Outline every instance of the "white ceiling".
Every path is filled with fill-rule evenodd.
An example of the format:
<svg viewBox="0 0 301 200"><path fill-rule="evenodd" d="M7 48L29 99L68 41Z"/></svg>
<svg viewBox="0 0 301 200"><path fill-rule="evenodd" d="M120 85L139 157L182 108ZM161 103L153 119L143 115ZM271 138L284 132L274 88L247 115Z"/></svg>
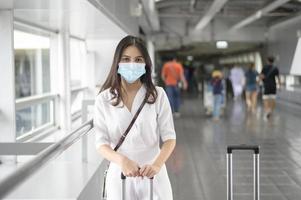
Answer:
<svg viewBox="0 0 301 200"><path fill-rule="evenodd" d="M158 12L161 27L160 31L156 32L154 38L156 49L163 51L178 49L188 49L192 46L195 48L189 53L202 54L210 53L215 54L220 53L218 50L210 49L208 43L214 44L216 40L225 40L241 45L230 45L229 49L235 51L239 50L244 51L243 47L248 47L247 44L252 43L256 46L266 41L268 30L273 26L288 19L301 15L301 1L293 0L161 0L156 1L156 8ZM203 20L211 21L200 30L196 29L196 25ZM223 2L222 6L218 5ZM254 48L251 44L250 48ZM209 50L206 52L201 50ZM211 20L206 19L210 17ZM234 29L233 27L239 27Z"/></svg>
<svg viewBox="0 0 301 200"><path fill-rule="evenodd" d="M124 36L125 32L86 0L13 0L0 0L0 8L9 7L13 5L14 11L14 17L18 20L24 21L51 29L64 31L65 30L69 30L70 34L81 38L98 39L103 39L108 38L112 39L116 38L120 38Z"/></svg>

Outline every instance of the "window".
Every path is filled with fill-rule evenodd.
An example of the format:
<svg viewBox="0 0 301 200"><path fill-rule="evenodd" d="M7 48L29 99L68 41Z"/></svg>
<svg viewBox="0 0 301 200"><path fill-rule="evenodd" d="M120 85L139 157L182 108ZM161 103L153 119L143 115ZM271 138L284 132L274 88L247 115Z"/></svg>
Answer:
<svg viewBox="0 0 301 200"><path fill-rule="evenodd" d="M17 102L20 100L25 99L22 103L23 105L28 103L27 107L17 108L16 113L16 133L17 137L36 129L48 123L53 123L52 114L52 103L53 99L47 102L39 103L32 105L33 98L28 98L31 97L39 96L50 92L50 41L49 37L40 36L15 30L14 33L15 69L15 94Z"/></svg>
<svg viewBox="0 0 301 200"><path fill-rule="evenodd" d="M48 102L44 103L38 104L31 106L16 111L16 137L18 138L23 135L29 133L46 125L52 124L54 123L53 114L51 111L53 110L53 102Z"/></svg>
<svg viewBox="0 0 301 200"><path fill-rule="evenodd" d="M300 77L301 73L301 38L299 38L295 52L291 68L290 74L295 75L299 75Z"/></svg>

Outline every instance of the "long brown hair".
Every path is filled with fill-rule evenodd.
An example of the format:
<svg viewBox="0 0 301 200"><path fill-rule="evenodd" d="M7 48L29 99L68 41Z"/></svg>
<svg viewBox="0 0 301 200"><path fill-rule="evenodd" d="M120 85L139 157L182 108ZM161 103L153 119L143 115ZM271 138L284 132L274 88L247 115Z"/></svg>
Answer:
<svg viewBox="0 0 301 200"><path fill-rule="evenodd" d="M130 35L123 38L119 43L116 48L114 55L113 61L110 72L105 82L100 91L101 92L107 89L109 89L114 98L110 99L114 101L113 105L116 106L120 103L123 98L121 90L122 87L121 82L121 76L117 73L118 69L118 64L120 61L123 52L126 48L130 46L134 46L138 48L142 55L145 61L145 65L146 73L140 77L141 83L145 85L146 91L147 103L151 104L155 103L158 94L156 89L152 81L151 73L152 71L152 63L149 55L144 43L140 38Z"/></svg>

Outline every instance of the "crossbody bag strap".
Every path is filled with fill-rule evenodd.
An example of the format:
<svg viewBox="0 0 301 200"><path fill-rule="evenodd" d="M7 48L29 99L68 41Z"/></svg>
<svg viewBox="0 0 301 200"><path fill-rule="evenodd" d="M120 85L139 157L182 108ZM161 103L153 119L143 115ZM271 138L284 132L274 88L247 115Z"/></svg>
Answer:
<svg viewBox="0 0 301 200"><path fill-rule="evenodd" d="M269 77L276 68L275 66L271 66L271 68L268 72L266 76L267 77Z"/></svg>
<svg viewBox="0 0 301 200"><path fill-rule="evenodd" d="M117 144L114 149L114 151L117 151L124 141L130 130L138 117L140 113L147 101L147 98L145 98L141 104L139 108L135 114L135 115L132 120L125 132L123 133Z"/></svg>

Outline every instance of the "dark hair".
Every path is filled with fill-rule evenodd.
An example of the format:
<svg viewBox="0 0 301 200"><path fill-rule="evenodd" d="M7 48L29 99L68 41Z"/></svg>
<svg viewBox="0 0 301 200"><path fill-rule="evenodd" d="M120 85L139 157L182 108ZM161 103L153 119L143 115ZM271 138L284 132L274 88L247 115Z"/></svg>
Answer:
<svg viewBox="0 0 301 200"><path fill-rule="evenodd" d="M176 54L174 53L170 55L170 60L177 60L178 59Z"/></svg>
<svg viewBox="0 0 301 200"><path fill-rule="evenodd" d="M117 73L118 69L118 64L120 60L125 49L130 46L134 46L138 48L142 55L145 61L145 65L146 73L140 77L140 81L145 85L146 89L147 103L151 104L155 103L158 94L156 89L152 81L151 73L152 71L152 63L149 55L144 43L140 38L130 35L123 38L119 43L116 48L114 55L112 66L108 76L105 82L100 91L101 92L108 88L113 96L111 100L117 100L111 105L117 106L123 98L121 90L122 87L121 82L121 76Z"/></svg>
<svg viewBox="0 0 301 200"><path fill-rule="evenodd" d="M267 57L268 62L271 64L273 64L275 59L273 56L268 56L270 57Z"/></svg>

